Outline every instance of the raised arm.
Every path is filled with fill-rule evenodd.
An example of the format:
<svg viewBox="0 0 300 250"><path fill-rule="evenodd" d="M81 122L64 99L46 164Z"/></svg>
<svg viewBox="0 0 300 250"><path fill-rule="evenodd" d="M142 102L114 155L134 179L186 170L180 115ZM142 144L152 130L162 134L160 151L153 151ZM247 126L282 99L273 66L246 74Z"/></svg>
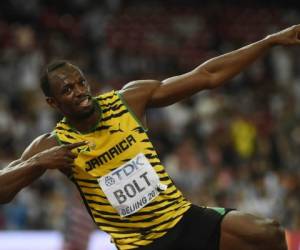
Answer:
<svg viewBox="0 0 300 250"><path fill-rule="evenodd" d="M161 81L145 80L132 82L124 86L121 92L128 103L135 112L140 116L144 115L144 110L148 107L159 107L169 105L192 95L202 90L215 88L222 85L249 66L250 64L263 55L272 47L278 45L293 45L300 44L300 25L296 25L268 36L261 40L231 52L211 59L205 62L186 74L175 76Z"/></svg>
<svg viewBox="0 0 300 250"><path fill-rule="evenodd" d="M27 186L44 174L47 169L59 169L63 171L72 167L76 155L71 152L73 148L84 145L86 143L79 143L62 146L58 146L56 141L52 135L47 134L39 137L32 142L27 148L22 155L21 158L11 163L1 171L0 169L0 204L6 203L10 202L17 193L23 188Z"/></svg>

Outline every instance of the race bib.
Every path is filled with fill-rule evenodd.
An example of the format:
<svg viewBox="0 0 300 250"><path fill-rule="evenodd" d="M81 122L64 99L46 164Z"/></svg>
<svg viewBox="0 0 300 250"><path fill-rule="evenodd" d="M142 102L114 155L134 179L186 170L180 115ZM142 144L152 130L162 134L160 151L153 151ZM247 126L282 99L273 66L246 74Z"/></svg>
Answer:
<svg viewBox="0 0 300 250"><path fill-rule="evenodd" d="M123 165L106 175L98 179L99 184L111 205L115 208L120 216L123 217L133 214L148 204L157 197L160 191L165 190L167 186L160 183L159 178L155 171L144 154L140 153Z"/></svg>

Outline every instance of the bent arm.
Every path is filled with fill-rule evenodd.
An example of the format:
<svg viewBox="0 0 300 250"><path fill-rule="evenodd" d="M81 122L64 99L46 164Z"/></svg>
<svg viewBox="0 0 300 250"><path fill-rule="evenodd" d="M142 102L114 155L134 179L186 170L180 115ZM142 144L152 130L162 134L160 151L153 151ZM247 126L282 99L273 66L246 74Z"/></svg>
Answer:
<svg viewBox="0 0 300 250"><path fill-rule="evenodd" d="M224 85L229 80L245 69L258 58L262 56L272 47L272 43L271 39L267 38L226 54L213 58L200 65L193 70L185 74L173 77L163 80L161 85L156 90L149 101L149 107L156 107L169 105L192 95L202 90L215 88Z"/></svg>
<svg viewBox="0 0 300 250"><path fill-rule="evenodd" d="M6 203L10 202L17 193L23 188L30 184L42 175L43 175L46 170L36 159L34 156L40 152L54 146L56 142L47 135L44 135L39 137L31 143L22 155L20 159L16 160L0 171L0 204Z"/></svg>
<svg viewBox="0 0 300 250"><path fill-rule="evenodd" d="M13 162L6 168L0 171L0 204L6 203L10 202L17 193L23 188L27 186L43 174L47 170L37 165L33 162L29 160L22 161L24 160L19 159Z"/></svg>
<svg viewBox="0 0 300 250"><path fill-rule="evenodd" d="M148 107L159 107L169 105L188 97L202 90L215 88L224 84L229 80L245 69L257 59L264 55L270 48L276 45L291 45L300 44L300 25L296 25L280 32L270 35L263 39L241 48L223 55L211 59L200 65L190 72L163 80L162 82L158 81L148 80L131 82L124 87L121 92L130 106L139 114L143 114L144 110Z"/></svg>

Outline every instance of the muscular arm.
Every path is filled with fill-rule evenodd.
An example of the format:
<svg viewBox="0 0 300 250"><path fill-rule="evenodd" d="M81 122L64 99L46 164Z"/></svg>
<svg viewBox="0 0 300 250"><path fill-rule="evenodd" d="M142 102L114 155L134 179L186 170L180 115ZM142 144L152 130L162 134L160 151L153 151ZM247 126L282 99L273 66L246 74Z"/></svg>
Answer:
<svg viewBox="0 0 300 250"><path fill-rule="evenodd" d="M147 107L159 107L169 105L192 95L202 90L215 88L224 84L229 80L249 66L254 61L263 55L272 47L276 45L289 45L300 44L300 25L296 25L282 31L269 36L261 40L231 52L211 59L200 65L193 70L185 74L169 78L162 81L146 80L132 82L124 86L121 92L128 103L140 118L143 117L144 112Z"/></svg>
<svg viewBox="0 0 300 250"><path fill-rule="evenodd" d="M57 145L53 138L49 135L42 135L34 140L27 148L19 159L10 163L7 167L0 171L0 203L6 203L10 201L16 194L20 190L31 183L43 174L47 170L36 159L35 155L42 151L50 148Z"/></svg>
<svg viewBox="0 0 300 250"><path fill-rule="evenodd" d="M13 197L23 188L30 184L44 173L48 169L59 169L61 172L66 173L70 171L73 166L74 160L77 156L76 154L72 152L72 149L85 145L87 142L82 142L59 146L53 134L46 134L39 137L32 142L24 152L21 157L21 158L13 162L4 169L0 171L0 203L6 203L12 200Z"/></svg>

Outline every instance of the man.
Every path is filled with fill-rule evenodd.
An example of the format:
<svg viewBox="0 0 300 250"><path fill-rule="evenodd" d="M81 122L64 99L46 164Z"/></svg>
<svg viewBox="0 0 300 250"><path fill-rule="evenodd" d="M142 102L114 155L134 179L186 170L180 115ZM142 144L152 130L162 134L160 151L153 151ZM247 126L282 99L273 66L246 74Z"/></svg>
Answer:
<svg viewBox="0 0 300 250"><path fill-rule="evenodd" d="M193 205L183 197L180 191L176 188L161 164L155 151L146 134L145 121L145 109L153 107L160 107L172 104L204 89L210 89L220 86L240 72L275 45L293 45L300 44L300 25L296 25L237 50L209 60L188 73L170 78L163 81L145 80L130 82L118 91L113 91L92 98L85 77L77 67L67 62L57 62L48 66L41 79L41 85L49 105L63 114L65 118L59 122L53 132L36 138L23 153L20 159L13 162L2 171L0 177L0 203L9 202L19 190L28 185L49 169L58 169L67 175L77 186L90 214L99 228L109 233L118 249L155 249L242 250L282 250L287 249L283 232L276 222L229 209L198 207Z"/></svg>

